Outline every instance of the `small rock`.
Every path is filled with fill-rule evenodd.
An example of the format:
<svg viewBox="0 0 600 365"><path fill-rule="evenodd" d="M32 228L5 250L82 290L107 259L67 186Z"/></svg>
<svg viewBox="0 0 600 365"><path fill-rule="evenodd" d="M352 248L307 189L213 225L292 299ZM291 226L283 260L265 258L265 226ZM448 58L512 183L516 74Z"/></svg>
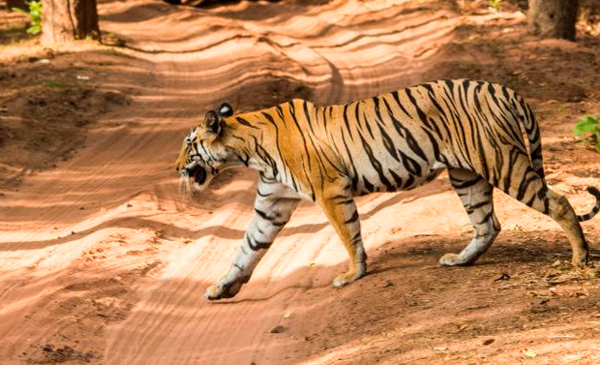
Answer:
<svg viewBox="0 0 600 365"><path fill-rule="evenodd" d="M486 346L491 344L496 340L491 338L489 339L487 339L483 341L483 345L487 345Z"/></svg>
<svg viewBox="0 0 600 365"><path fill-rule="evenodd" d="M469 324L468 323L465 323L458 325L458 331L462 331L468 328L469 326Z"/></svg>
<svg viewBox="0 0 600 365"><path fill-rule="evenodd" d="M286 331L286 328L280 325L277 326L270 331L272 333L282 333Z"/></svg>
<svg viewBox="0 0 600 365"><path fill-rule="evenodd" d="M42 347L42 350L45 352L49 352L54 351L54 346L51 344L48 343L46 344Z"/></svg>
<svg viewBox="0 0 600 365"><path fill-rule="evenodd" d="M383 286L385 288L394 286L393 282L392 282L388 280L388 282L387 280Z"/></svg>
<svg viewBox="0 0 600 365"><path fill-rule="evenodd" d="M561 260L559 259L557 260L554 262L553 262L551 266L553 267L557 267L557 266L561 265Z"/></svg>
<svg viewBox="0 0 600 365"><path fill-rule="evenodd" d="M501 276L494 280L494 281L498 281L509 280L511 278L509 274L507 273L502 273Z"/></svg>

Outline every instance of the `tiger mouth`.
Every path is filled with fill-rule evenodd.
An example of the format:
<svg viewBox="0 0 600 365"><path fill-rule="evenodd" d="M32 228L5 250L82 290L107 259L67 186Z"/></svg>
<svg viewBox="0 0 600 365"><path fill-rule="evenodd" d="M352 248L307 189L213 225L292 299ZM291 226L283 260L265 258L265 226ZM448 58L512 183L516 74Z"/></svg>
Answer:
<svg viewBox="0 0 600 365"><path fill-rule="evenodd" d="M197 184L201 186L206 180L207 174L204 168L202 168L198 163L192 163L184 168L181 172L182 177L187 178L193 180Z"/></svg>
<svg viewBox="0 0 600 365"><path fill-rule="evenodd" d="M196 165L188 172L188 176L197 184L201 186L202 185L203 185L206 180L207 175L205 170L201 167L197 165Z"/></svg>

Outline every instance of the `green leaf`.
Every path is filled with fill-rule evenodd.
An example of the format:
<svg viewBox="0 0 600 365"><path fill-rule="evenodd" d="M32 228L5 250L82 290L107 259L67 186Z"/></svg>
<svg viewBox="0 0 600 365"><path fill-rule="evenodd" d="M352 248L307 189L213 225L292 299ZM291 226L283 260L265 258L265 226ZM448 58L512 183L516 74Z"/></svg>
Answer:
<svg viewBox="0 0 600 365"><path fill-rule="evenodd" d="M586 121L593 121L598 122L598 117L596 115L592 114L587 114L589 115L586 115L581 118L580 118L579 122Z"/></svg>
<svg viewBox="0 0 600 365"><path fill-rule="evenodd" d="M40 33L41 31L41 25L39 24L35 24L31 26L25 31L29 34L35 35Z"/></svg>
<svg viewBox="0 0 600 365"><path fill-rule="evenodd" d="M10 9L12 10L12 11L27 15L29 15L29 13L28 12L24 10L19 8L14 7Z"/></svg>
<svg viewBox="0 0 600 365"><path fill-rule="evenodd" d="M588 115L586 116L581 118L579 122L574 126L573 133L576 135L581 135L587 132L594 132L599 124L597 117L594 115Z"/></svg>
<svg viewBox="0 0 600 365"><path fill-rule="evenodd" d="M41 1L30 1L32 2L28 2L28 4L30 11L40 11L41 13L41 8L42 6Z"/></svg>
<svg viewBox="0 0 600 365"><path fill-rule="evenodd" d="M497 11L499 10L500 2L501 4L503 0L490 0L490 6L496 10Z"/></svg>

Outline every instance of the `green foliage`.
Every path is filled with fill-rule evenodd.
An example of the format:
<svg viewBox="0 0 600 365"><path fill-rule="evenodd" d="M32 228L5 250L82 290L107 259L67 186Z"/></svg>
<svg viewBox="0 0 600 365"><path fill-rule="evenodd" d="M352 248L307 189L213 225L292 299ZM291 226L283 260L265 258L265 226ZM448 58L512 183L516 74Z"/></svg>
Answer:
<svg viewBox="0 0 600 365"><path fill-rule="evenodd" d="M490 0L490 6L496 10L497 11L499 11L500 4L501 4L503 0Z"/></svg>
<svg viewBox="0 0 600 365"><path fill-rule="evenodd" d="M42 28L41 27L41 23L42 7L41 0L37 1L33 0L25 3L28 5L29 11L27 11L17 8L12 8L13 11L16 11L29 16L30 18L30 24L26 32L30 34L35 35L41 32Z"/></svg>
<svg viewBox="0 0 600 365"><path fill-rule="evenodd" d="M578 136L584 135L588 135L585 140L594 145L596 151L600 153L600 122L596 115L586 115L580 119L573 129L573 133Z"/></svg>

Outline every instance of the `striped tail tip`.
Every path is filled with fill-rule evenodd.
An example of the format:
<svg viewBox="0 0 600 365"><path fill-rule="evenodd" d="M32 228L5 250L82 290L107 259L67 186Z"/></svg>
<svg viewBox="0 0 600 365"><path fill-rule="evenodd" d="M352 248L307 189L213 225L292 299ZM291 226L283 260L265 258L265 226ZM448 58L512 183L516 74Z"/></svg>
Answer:
<svg viewBox="0 0 600 365"><path fill-rule="evenodd" d="M577 217L578 221L585 221L590 219L594 217L600 210L600 191L594 187L589 186L589 187L585 190L596 198L596 202L595 205L589 213L582 215L578 215Z"/></svg>

